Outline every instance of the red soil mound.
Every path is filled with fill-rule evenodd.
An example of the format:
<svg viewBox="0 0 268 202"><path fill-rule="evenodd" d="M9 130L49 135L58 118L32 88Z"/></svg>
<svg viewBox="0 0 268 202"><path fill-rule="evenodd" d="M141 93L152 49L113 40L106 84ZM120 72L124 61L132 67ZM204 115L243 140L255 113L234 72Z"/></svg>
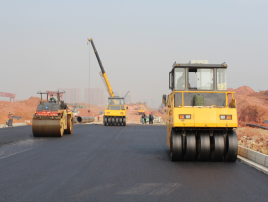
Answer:
<svg viewBox="0 0 268 202"><path fill-rule="evenodd" d="M36 97L32 97L27 100L14 102L10 102L0 101L0 124L4 124L6 123L6 119L9 112L14 116L19 116L23 119L18 120L14 119L13 121L14 123L25 122L25 120L33 121L32 120L32 118L34 114L35 110L38 105L38 104L40 101L40 99Z"/></svg>
<svg viewBox="0 0 268 202"><path fill-rule="evenodd" d="M236 94L243 95L248 95L252 93L255 93L255 91L249 87L247 86L243 86L241 87L240 87L234 90Z"/></svg>

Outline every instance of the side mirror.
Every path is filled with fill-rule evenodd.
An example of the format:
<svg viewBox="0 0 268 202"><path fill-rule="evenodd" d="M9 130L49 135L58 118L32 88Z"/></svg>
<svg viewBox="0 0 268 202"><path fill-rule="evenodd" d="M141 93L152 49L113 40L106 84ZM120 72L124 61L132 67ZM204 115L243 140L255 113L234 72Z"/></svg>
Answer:
<svg viewBox="0 0 268 202"><path fill-rule="evenodd" d="M88 113L90 113L90 110L88 110Z"/></svg>
<svg viewBox="0 0 268 202"><path fill-rule="evenodd" d="M125 108L128 109L128 106Z"/></svg>
<svg viewBox="0 0 268 202"><path fill-rule="evenodd" d="M162 98L162 102L166 107L166 95L163 95Z"/></svg>

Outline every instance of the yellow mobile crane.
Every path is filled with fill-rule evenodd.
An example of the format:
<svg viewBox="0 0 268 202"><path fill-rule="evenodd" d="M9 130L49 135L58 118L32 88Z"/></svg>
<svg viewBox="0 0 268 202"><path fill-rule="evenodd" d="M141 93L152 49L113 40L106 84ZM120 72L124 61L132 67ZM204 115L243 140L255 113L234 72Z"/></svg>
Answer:
<svg viewBox="0 0 268 202"><path fill-rule="evenodd" d="M141 102L139 102L138 113L138 114L142 115L140 114L144 114L145 111L143 107L142 106Z"/></svg>
<svg viewBox="0 0 268 202"><path fill-rule="evenodd" d="M106 86L108 92L110 96L108 99L108 104L105 108L105 114L103 117L103 122L104 126L111 125L121 125L126 126L127 108L125 105L125 98L116 96L115 97L113 92L106 73L103 66L97 51L94 44L92 37L91 39L88 39L92 46L101 69L100 75L104 82Z"/></svg>
<svg viewBox="0 0 268 202"><path fill-rule="evenodd" d="M188 64L174 63L171 71L169 74L169 87L172 91L168 96L163 95L162 99L166 109L167 143L169 147L172 161L179 161L183 160L190 161L196 160L203 161L220 161L235 162L237 158L238 146L237 135L234 129L238 127L237 118L237 112L236 101L233 96L234 92L227 92L227 66L225 63L219 64L210 64L196 61L192 61ZM232 99L228 105L228 94Z"/></svg>

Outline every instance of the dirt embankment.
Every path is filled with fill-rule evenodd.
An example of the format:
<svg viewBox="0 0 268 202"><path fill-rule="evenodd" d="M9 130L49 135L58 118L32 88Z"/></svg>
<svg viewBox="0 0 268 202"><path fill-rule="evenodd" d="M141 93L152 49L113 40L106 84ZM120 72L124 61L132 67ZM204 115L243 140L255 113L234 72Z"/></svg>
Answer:
<svg viewBox="0 0 268 202"><path fill-rule="evenodd" d="M264 119L268 119L268 108L267 104L268 98L268 91L255 92L254 90L247 86L244 86L237 89L228 89L228 91L233 91L235 92L234 96L236 99L237 103L238 123L241 124L246 122L249 123L253 123L261 125L264 125L263 122Z"/></svg>
<svg viewBox="0 0 268 202"><path fill-rule="evenodd" d="M92 116L96 117L101 113L103 114L105 110L104 106L95 105L89 104L80 104L87 107L85 108L78 108L79 113L78 116L90 116L94 117ZM90 112L87 111L90 110Z"/></svg>
<svg viewBox="0 0 268 202"><path fill-rule="evenodd" d="M268 130L259 129L255 128L245 127L241 127L236 130L238 138L238 141L239 145L246 147L251 149L268 155Z"/></svg>
<svg viewBox="0 0 268 202"><path fill-rule="evenodd" d="M131 122L140 122L140 119L142 115L140 114L138 114L138 107L140 107L140 105L138 104L130 104L132 105L128 105L128 121ZM152 112L153 113L155 117L159 117L163 118L164 116L164 114L159 113L161 112L155 111L149 111L148 107L147 109L143 104L142 106L145 112L145 114L149 116L149 114Z"/></svg>
<svg viewBox="0 0 268 202"><path fill-rule="evenodd" d="M228 89L228 91L233 91L235 92L234 96L237 102L238 124L239 128L237 129L237 133L240 146L241 145L259 152L266 154L268 154L268 130L246 127L244 123L251 123L266 126L268 127L268 124L264 124L264 120L268 118L268 108L267 104L268 98L268 91L255 92L254 90L247 86L245 86L235 89Z"/></svg>
<svg viewBox="0 0 268 202"><path fill-rule="evenodd" d="M12 102L0 101L0 124L4 124L6 123L6 119L9 112L14 116L19 116L23 119L17 120L18 119L13 119L13 123L19 123L24 122L29 119L30 123L32 122L32 118L34 114L35 110L38 105L38 104L40 101L40 99L36 97L32 97L27 100Z"/></svg>

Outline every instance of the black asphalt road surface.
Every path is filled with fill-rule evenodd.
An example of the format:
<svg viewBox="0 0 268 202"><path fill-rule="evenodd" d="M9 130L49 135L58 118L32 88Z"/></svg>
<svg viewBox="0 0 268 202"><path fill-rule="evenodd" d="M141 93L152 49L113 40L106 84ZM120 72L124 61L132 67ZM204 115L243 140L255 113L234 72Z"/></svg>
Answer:
<svg viewBox="0 0 268 202"><path fill-rule="evenodd" d="M16 127L12 128L0 129L0 142L6 142L0 146L0 201L134 201L209 201L213 202L226 201L244 202L249 201L268 202L268 176L263 173L240 162L231 163L219 162L215 163L209 162L178 162L174 163L170 161L169 150L166 144L166 126L130 125L123 127L96 125L81 125L74 125L74 133L60 138L33 138L30 126Z"/></svg>

